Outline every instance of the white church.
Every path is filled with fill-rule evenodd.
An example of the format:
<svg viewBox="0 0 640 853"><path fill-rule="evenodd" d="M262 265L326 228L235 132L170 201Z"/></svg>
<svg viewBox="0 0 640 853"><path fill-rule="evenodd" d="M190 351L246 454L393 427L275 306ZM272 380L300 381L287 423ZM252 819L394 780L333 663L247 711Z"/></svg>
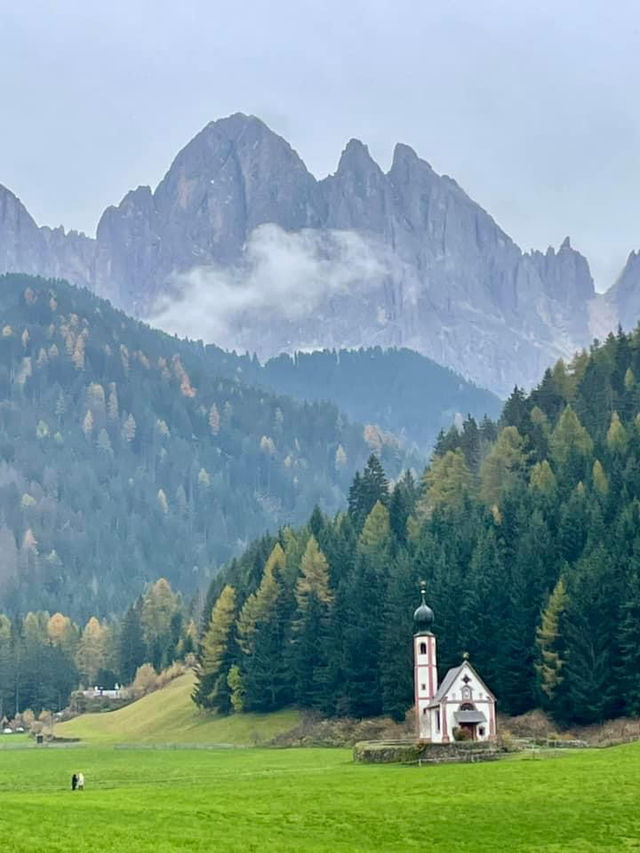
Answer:
<svg viewBox="0 0 640 853"><path fill-rule="evenodd" d="M433 611L425 602L425 589L423 584L422 591L422 602L414 614L414 676L417 738L421 742L448 743L454 740L454 730L466 730L470 739L477 741L489 741L496 739L496 699L471 665L466 654L460 665L449 670L439 685L436 652L436 639L431 630L434 619Z"/></svg>

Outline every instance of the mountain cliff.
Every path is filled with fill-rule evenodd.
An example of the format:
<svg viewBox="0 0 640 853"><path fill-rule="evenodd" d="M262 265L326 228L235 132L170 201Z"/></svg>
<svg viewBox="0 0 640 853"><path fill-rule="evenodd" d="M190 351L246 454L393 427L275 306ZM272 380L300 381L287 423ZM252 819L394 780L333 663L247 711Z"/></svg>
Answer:
<svg viewBox="0 0 640 853"><path fill-rule="evenodd" d="M5 190L0 196L0 268L63 276L91 287L123 309L174 327L176 315L195 314L180 330L270 357L282 352L326 347L401 346L412 348L498 392L507 393L515 382L530 385L551 362L591 342L590 305L596 296L587 261L565 241L558 251L525 253L452 179L438 174L407 145L397 144L390 170L384 173L358 139L348 142L334 174L317 181L290 145L255 117L238 114L208 124L177 156L157 188L139 187L102 215L94 242L79 234L38 228L17 199ZM183 302L166 302L172 294Z"/></svg>

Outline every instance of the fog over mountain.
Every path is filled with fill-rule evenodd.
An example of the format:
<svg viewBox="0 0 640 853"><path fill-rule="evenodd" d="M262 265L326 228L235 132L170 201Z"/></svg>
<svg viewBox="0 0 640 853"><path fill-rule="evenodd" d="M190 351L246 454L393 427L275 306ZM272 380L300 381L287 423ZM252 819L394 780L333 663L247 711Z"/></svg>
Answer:
<svg viewBox="0 0 640 853"><path fill-rule="evenodd" d="M407 145L397 144L390 170L383 173L361 141L349 141L334 174L317 181L294 150L256 117L238 114L210 123L179 153L158 188L138 187L102 214L95 241L74 232L39 228L12 192L0 187L0 271L20 271L62 277L89 287L121 308L168 330L269 357L281 352L325 347L396 346L410 347L504 395L516 384L531 385L556 358L569 356L622 321L629 328L640 314L640 265L633 254L619 281L606 296L597 296L587 260L566 239L558 249L524 254L496 222L449 177L439 175Z"/></svg>

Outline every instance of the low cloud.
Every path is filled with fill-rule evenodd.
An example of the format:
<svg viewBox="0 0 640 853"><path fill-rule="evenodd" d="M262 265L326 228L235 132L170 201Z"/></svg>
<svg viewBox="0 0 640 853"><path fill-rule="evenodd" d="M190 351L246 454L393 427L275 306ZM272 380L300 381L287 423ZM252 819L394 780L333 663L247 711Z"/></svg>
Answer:
<svg viewBox="0 0 640 853"><path fill-rule="evenodd" d="M265 224L252 231L241 261L234 267L200 266L176 277L171 293L162 296L148 319L151 324L184 337L199 338L226 348L245 348L243 329L250 330L259 322L262 329L269 317L294 323L308 321L326 298L377 288L387 276L397 273L397 261L386 248L353 231L335 230L322 231L307 229L289 233L275 224ZM250 348L260 351L259 345Z"/></svg>

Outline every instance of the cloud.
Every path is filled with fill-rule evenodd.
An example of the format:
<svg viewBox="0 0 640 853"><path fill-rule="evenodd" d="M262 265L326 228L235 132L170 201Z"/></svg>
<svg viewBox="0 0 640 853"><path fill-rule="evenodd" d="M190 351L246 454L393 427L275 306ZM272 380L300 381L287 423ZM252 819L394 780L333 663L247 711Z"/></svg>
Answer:
<svg viewBox="0 0 640 853"><path fill-rule="evenodd" d="M373 290L397 270L398 262L389 250L356 232L344 230L305 230L289 232L274 224L263 224L253 231L248 239L242 259L236 266L226 268L216 265L196 267L176 277L170 292L162 296L151 313L148 323L184 337L199 338L226 348L245 347L242 332L263 328L266 320L296 322L308 321L323 301L355 291Z"/></svg>

